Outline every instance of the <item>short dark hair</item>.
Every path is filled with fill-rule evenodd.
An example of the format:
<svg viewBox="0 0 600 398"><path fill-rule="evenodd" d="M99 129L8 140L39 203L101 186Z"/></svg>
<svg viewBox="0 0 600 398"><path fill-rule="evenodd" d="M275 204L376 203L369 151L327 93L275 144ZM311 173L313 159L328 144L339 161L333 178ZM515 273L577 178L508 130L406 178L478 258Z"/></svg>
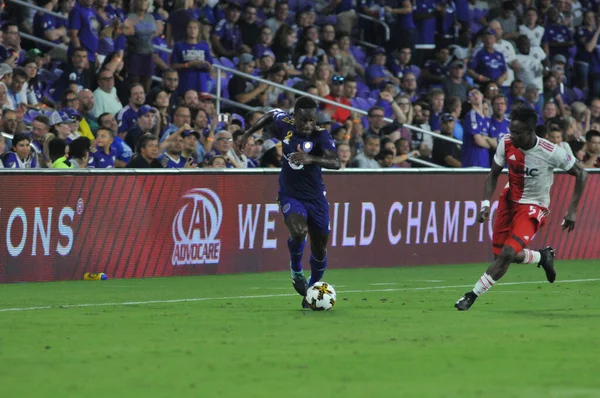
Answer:
<svg viewBox="0 0 600 398"><path fill-rule="evenodd" d="M365 136L364 142L365 144L369 141L372 140L376 140L380 141L381 140L379 136L372 134Z"/></svg>
<svg viewBox="0 0 600 398"><path fill-rule="evenodd" d="M300 109L317 109L317 103L311 98L306 96L302 96L296 100L294 107L295 110Z"/></svg>
<svg viewBox="0 0 600 398"><path fill-rule="evenodd" d="M97 131L96 133L96 137L100 131L107 131L112 138L114 138L116 133L117 132L115 132L108 128L100 126Z"/></svg>
<svg viewBox="0 0 600 398"><path fill-rule="evenodd" d="M74 49L72 54L74 55L75 53L80 52L85 52L87 55L87 50L85 48L81 47L78 47Z"/></svg>
<svg viewBox="0 0 600 398"><path fill-rule="evenodd" d="M533 131L537 124L538 120L538 116L537 112L533 109L529 107L516 107L511 113L511 121L518 121L527 125Z"/></svg>
<svg viewBox="0 0 600 398"><path fill-rule="evenodd" d="M367 116L370 117L372 116L372 112L377 110L379 111L383 111L385 114L385 110L382 107L378 106L372 106L368 111Z"/></svg>
<svg viewBox="0 0 600 398"><path fill-rule="evenodd" d="M503 94L497 94L492 100L492 106L496 100L499 99L504 99L507 105L508 105L508 98Z"/></svg>
<svg viewBox="0 0 600 398"><path fill-rule="evenodd" d="M69 148L69 153L70 157L77 159L81 159L85 157L86 153L89 153L91 145L90 139L86 137L78 137L70 143Z"/></svg>
<svg viewBox="0 0 600 398"><path fill-rule="evenodd" d="M48 144L48 149L50 160L53 162L60 158L64 156L66 152L67 143L65 140L58 138L53 138Z"/></svg>
<svg viewBox="0 0 600 398"><path fill-rule="evenodd" d="M16 77L22 77L26 80L28 80L28 76L24 69L20 67L15 67L17 68L13 69L13 79Z"/></svg>
<svg viewBox="0 0 600 398"><path fill-rule="evenodd" d="M444 110L445 112L449 112L450 113L455 111L462 103L460 98L456 96L450 96L445 99Z"/></svg>
<svg viewBox="0 0 600 398"><path fill-rule="evenodd" d="M535 129L535 133L538 137L546 139L545 138L547 137L548 133L548 128L544 125L543 124L538 126Z"/></svg>
<svg viewBox="0 0 600 398"><path fill-rule="evenodd" d="M587 132L585 138L586 136L586 141L590 142L592 138L596 137L600 137L600 132L596 130L591 130Z"/></svg>
<svg viewBox="0 0 600 398"><path fill-rule="evenodd" d="M145 87L140 83L138 82L134 83L133 83L129 86L129 90L128 91L130 96L132 91L135 87L139 86L143 88Z"/></svg>
<svg viewBox="0 0 600 398"><path fill-rule="evenodd" d="M23 133L15 133L12 140L12 146L15 147L17 143L18 143L24 140L31 142L31 138Z"/></svg>
<svg viewBox="0 0 600 398"><path fill-rule="evenodd" d="M48 116L39 114L41 115L37 115L34 119L34 121L37 121L44 124L49 127L50 125L50 120Z"/></svg>
<svg viewBox="0 0 600 398"><path fill-rule="evenodd" d="M14 21L10 21L1 26L1 30L5 35L8 31L8 28L11 26L16 26L18 29L18 24Z"/></svg>
<svg viewBox="0 0 600 398"><path fill-rule="evenodd" d="M74 95L76 99L77 98L78 98L77 94L75 91L71 90L65 90L62 94L60 98L60 102L61 106L66 107L67 103L67 96L70 95Z"/></svg>
<svg viewBox="0 0 600 398"><path fill-rule="evenodd" d="M155 136L149 133L145 133L139 137L136 147L136 152L139 153L141 152L141 149L145 148L150 141L158 141L158 137Z"/></svg>

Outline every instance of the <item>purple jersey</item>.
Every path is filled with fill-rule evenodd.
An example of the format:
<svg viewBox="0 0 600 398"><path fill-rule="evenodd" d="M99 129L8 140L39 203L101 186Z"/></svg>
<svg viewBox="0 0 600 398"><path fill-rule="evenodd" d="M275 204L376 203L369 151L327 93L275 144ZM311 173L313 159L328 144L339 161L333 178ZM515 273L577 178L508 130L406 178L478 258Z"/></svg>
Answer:
<svg viewBox="0 0 600 398"><path fill-rule="evenodd" d="M88 164L88 168L115 168L115 161L117 157L117 152L116 148L111 145L109 154L106 154L103 148L98 147L96 152L90 152L89 157Z"/></svg>
<svg viewBox="0 0 600 398"><path fill-rule="evenodd" d="M38 12L34 15L33 26L33 32L36 37L48 40L45 36L45 32L54 30L58 28L55 17L46 13ZM44 52L48 52L52 49L50 47L39 45L39 49ZM53 43L60 44L62 39L57 39L52 41Z"/></svg>
<svg viewBox="0 0 600 398"><path fill-rule="evenodd" d="M456 19L460 22L469 24L468 23L470 20L470 16L469 1L467 0L454 0L454 2L456 10Z"/></svg>
<svg viewBox="0 0 600 398"><path fill-rule="evenodd" d="M304 151L316 156L323 156L325 150L336 151L334 141L327 130L317 128L310 136L305 137L297 133L294 118L281 110L277 110L274 115L275 136L282 141L283 158L282 167L279 179L279 194L303 200L323 198L325 194L325 187L323 181L321 167L315 164L305 165L298 165L288 162L291 155L297 152L299 145Z"/></svg>
<svg viewBox="0 0 600 398"><path fill-rule="evenodd" d="M27 159L20 159L15 152L9 152L4 155L2 160L5 168L38 168L37 164L37 160L35 156L30 155Z"/></svg>
<svg viewBox="0 0 600 398"><path fill-rule="evenodd" d="M489 136L492 138L497 138L499 142L505 134L509 134L509 127L510 121L505 118L501 121L499 121L494 117L490 118L490 123Z"/></svg>
<svg viewBox="0 0 600 398"><path fill-rule="evenodd" d="M70 30L78 30L78 36L82 46L88 51L88 57L90 62L95 62L96 58L96 54L98 50L99 38L100 23L94 10L90 7L83 7L78 4L76 4L69 14L69 21L68 25ZM71 53L73 49L71 43Z"/></svg>
<svg viewBox="0 0 600 398"><path fill-rule="evenodd" d="M412 13L406 14L396 14L396 24L404 29L415 29L415 25ZM396 3L391 7L393 8L397 7L398 8L404 7L405 3L412 3L408 0L398 0L391 3Z"/></svg>
<svg viewBox="0 0 600 398"><path fill-rule="evenodd" d="M576 35L576 44L577 50L575 60L580 62L591 63L592 61L592 57L591 53L587 52L585 48L585 43L590 41L594 34L594 31L589 29L583 25L577 30ZM584 43L580 43L583 38Z"/></svg>
<svg viewBox="0 0 600 398"><path fill-rule="evenodd" d="M207 61L212 65L213 59L210 53L210 49L207 42L202 42L195 44L191 44L184 42L177 42L174 47L171 56L171 64L183 64L194 61ZM196 91L205 92L209 91L208 89L210 78L210 74L207 68L189 68L179 69L179 82L178 91L181 96L188 90L192 89Z"/></svg>
<svg viewBox="0 0 600 398"><path fill-rule="evenodd" d="M130 107L132 106L128 105L123 108L119 112L116 116L116 119L118 123L118 133L124 133L128 131L132 128L137 120L138 112Z"/></svg>
<svg viewBox="0 0 600 398"><path fill-rule="evenodd" d="M432 15L425 19L416 20L417 36L417 44L434 44L435 40L436 20L435 15ZM414 13L433 13L436 8L436 0L422 0L417 2L414 9Z"/></svg>
<svg viewBox="0 0 600 398"><path fill-rule="evenodd" d="M176 159L172 157L165 153L165 154L157 159L160 161L164 168L184 168L184 167L186 163L186 158L180 156Z"/></svg>
<svg viewBox="0 0 600 398"><path fill-rule="evenodd" d="M556 55L563 55L566 59L570 59L569 47L553 47L551 43L567 43L573 41L573 34L569 28L565 26L561 25L556 25L550 24L546 27L544 35L542 39L542 44L549 44L550 55L549 55L548 59L552 59Z"/></svg>
<svg viewBox="0 0 600 398"><path fill-rule="evenodd" d="M239 50L242 44L240 27L238 25L229 23L226 19L222 19L215 27L214 34L220 38L220 42L223 47L226 51L235 51Z"/></svg>
<svg viewBox="0 0 600 398"><path fill-rule="evenodd" d="M462 167L482 167L486 168L490 167L490 161L488 149L479 146L475 143L474 136L478 134L484 136L489 136L490 122L489 118L479 115L475 110L471 110L466 116L463 124L464 130L462 153Z"/></svg>
<svg viewBox="0 0 600 398"><path fill-rule="evenodd" d="M494 81L496 81L503 73L507 71L507 68L504 57L501 52L495 51L491 53L484 49L481 49L474 57L469 64L469 68L474 70L477 73L487 77Z"/></svg>
<svg viewBox="0 0 600 398"><path fill-rule="evenodd" d="M115 152L116 159L124 162L128 164L133 155L132 148L127 145L119 136L115 136L112 144L111 145L111 151L114 150Z"/></svg>

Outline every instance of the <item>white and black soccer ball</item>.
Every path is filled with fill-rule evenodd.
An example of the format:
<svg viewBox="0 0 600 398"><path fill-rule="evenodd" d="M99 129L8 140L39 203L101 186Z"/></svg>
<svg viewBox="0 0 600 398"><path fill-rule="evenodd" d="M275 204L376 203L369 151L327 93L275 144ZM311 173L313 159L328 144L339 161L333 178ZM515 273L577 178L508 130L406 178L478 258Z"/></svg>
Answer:
<svg viewBox="0 0 600 398"><path fill-rule="evenodd" d="M336 294L335 290L332 285L325 282L318 282L308 288L306 298L306 300L310 306L313 311L321 311L330 310L335 305L336 299Z"/></svg>

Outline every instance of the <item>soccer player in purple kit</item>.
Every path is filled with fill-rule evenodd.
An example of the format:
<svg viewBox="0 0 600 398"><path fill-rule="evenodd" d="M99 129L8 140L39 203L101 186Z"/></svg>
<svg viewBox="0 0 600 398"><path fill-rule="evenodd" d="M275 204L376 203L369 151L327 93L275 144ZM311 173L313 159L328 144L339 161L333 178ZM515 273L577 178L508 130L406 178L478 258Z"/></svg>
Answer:
<svg viewBox="0 0 600 398"><path fill-rule="evenodd" d="M294 289L303 297L302 308L310 308L305 299L307 288L321 279L327 266L327 243L329 236L329 208L322 176L321 168L340 169L340 163L332 137L328 131L317 127L316 123L317 103L309 97L300 97L295 103L293 117L279 109L270 110L243 134L242 144L254 133L273 123L276 136L282 142L284 158L279 180L278 202L283 214L290 235L288 243L291 259L290 264ZM301 261L308 233L311 243L311 274L309 282L304 276Z"/></svg>

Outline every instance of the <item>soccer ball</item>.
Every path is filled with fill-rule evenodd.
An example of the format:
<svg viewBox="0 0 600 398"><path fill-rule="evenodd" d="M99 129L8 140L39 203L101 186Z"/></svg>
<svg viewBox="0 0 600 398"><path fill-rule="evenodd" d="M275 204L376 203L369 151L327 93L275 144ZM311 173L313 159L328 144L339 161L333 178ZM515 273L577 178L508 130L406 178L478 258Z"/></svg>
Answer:
<svg viewBox="0 0 600 398"><path fill-rule="evenodd" d="M307 301L313 311L319 311L330 310L334 305L336 301L336 294L335 290L332 285L325 282L318 282L308 288L306 298Z"/></svg>

